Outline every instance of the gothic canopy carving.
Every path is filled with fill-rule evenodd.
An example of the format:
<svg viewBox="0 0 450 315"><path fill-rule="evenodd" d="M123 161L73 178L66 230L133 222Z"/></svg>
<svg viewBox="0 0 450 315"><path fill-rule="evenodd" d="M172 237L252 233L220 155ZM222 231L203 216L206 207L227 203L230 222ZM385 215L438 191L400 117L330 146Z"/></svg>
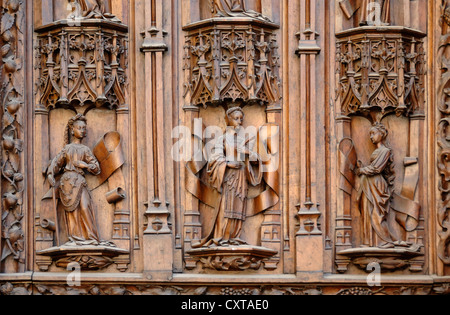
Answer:
<svg viewBox="0 0 450 315"><path fill-rule="evenodd" d="M74 22L68 20L62 21L46 26L37 29L36 61L35 66L38 72L37 77L37 96L36 103L38 109L46 109L57 106L65 106L69 104L77 104L83 106L89 103L99 107L106 104L111 108L117 108L126 107L126 93L128 60L128 46L127 27L119 23L115 23L102 19L95 20L78 20Z"/></svg>
<svg viewBox="0 0 450 315"><path fill-rule="evenodd" d="M187 33L185 44L184 66L185 76L185 83L184 96L188 98L189 105L206 107L209 104L219 104L225 101L235 101L253 102L263 104L279 104L281 97L281 82L279 76L280 59L276 34L274 32L279 26L261 19L242 16L229 19L215 18L188 25L184 29Z"/></svg>
<svg viewBox="0 0 450 315"><path fill-rule="evenodd" d="M364 114L374 110L384 116L394 112L398 115L416 114L423 111L424 87L425 64L423 38L424 34L418 31L401 27L386 27L382 29L371 27L367 27L337 33L337 73L339 74L338 95L341 99L341 111L342 115ZM372 121L380 120L380 116Z"/></svg>

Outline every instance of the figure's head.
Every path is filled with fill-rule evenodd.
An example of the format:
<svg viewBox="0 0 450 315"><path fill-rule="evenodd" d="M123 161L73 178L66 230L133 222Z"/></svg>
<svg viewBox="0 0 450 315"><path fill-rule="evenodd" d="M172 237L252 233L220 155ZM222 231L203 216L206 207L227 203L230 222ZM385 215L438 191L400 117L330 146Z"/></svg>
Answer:
<svg viewBox="0 0 450 315"><path fill-rule="evenodd" d="M378 122L374 124L370 130L370 137L371 141L375 144L381 143L385 141L389 133L385 126L381 123Z"/></svg>
<svg viewBox="0 0 450 315"><path fill-rule="evenodd" d="M235 128L241 126L242 126L244 117L245 116L243 111L241 107L233 107L228 110L226 114L227 116L228 126L230 126Z"/></svg>
<svg viewBox="0 0 450 315"><path fill-rule="evenodd" d="M78 139L82 139L86 137L87 136L87 132L86 129L87 125L85 121L81 120L78 120L74 122L72 129L72 136Z"/></svg>
<svg viewBox="0 0 450 315"><path fill-rule="evenodd" d="M87 121L86 117L80 114L78 114L70 119L66 128L66 132L65 137L66 144L70 144L70 137L72 137L80 140L84 139L87 135Z"/></svg>

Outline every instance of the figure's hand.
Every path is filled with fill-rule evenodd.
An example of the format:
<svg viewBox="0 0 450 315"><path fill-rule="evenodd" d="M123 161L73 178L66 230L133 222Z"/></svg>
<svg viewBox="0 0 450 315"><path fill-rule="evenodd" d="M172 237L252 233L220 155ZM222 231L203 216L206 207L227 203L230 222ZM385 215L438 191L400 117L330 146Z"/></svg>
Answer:
<svg viewBox="0 0 450 315"><path fill-rule="evenodd" d="M73 165L79 168L84 169L90 168L88 167L90 166L86 163L82 161L76 161L72 164L75 164Z"/></svg>
<svg viewBox="0 0 450 315"><path fill-rule="evenodd" d="M56 181L53 175L51 174L49 174L47 178L51 186L51 187L55 187L56 185Z"/></svg>
<svg viewBox="0 0 450 315"><path fill-rule="evenodd" d="M227 165L229 168L236 169L241 169L243 165L243 163L242 162L234 161L230 161L232 162L228 162Z"/></svg>

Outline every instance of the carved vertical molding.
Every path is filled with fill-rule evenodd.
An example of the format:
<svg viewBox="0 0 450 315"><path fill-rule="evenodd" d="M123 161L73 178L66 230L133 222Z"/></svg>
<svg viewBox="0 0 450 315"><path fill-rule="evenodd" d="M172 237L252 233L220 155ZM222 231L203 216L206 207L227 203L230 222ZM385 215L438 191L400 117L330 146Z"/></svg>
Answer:
<svg viewBox="0 0 450 315"><path fill-rule="evenodd" d="M271 209L266 212L264 217L264 221L261 226L261 246L277 251L289 244L284 244L285 241L282 228L283 215L282 208L282 204L279 202ZM262 65L264 72L267 72L268 66L270 64L275 78L279 77L279 70L281 66L277 36L273 33L268 42L268 47L270 48L271 54L266 53L264 58L258 62ZM268 123L278 127L279 131L278 139L278 143L282 143L282 106L281 99L278 99L266 109L267 121ZM280 253L264 261L264 268L268 270L276 270L281 258L281 254ZM264 43L264 35L262 31L260 41L256 43L256 48L260 50L260 43ZM279 169L273 173L277 179L280 175L282 167L280 162ZM279 153L279 160L282 161L282 156L284 153L278 147ZM275 81L275 83L279 84L278 88L281 90L279 81ZM261 51L261 55L264 56L263 51Z"/></svg>
<svg viewBox="0 0 450 315"><path fill-rule="evenodd" d="M27 42L25 24L27 7L25 1L3 1L1 9L1 36L0 41L2 62L1 73L0 101L3 106L1 130L2 135L1 178L1 186L0 191L2 199L0 233L1 237L0 256L0 272L11 273L25 272L26 267L25 262L27 208L25 161L24 157L26 153L25 140L26 129L25 82L27 81L25 73L27 56L25 44Z"/></svg>
<svg viewBox="0 0 450 315"><path fill-rule="evenodd" d="M438 230L438 249L437 254L444 265L450 265L450 256L449 252L450 236L450 221L448 217L450 208L450 146L449 126L450 124L450 109L448 103L450 99L450 61L447 57L450 50L450 4L447 0L443 0L441 4L441 14L440 25L441 31L437 57L438 66L440 71L438 82L437 104L439 121L437 136L437 166L440 177L439 184L440 195L437 212Z"/></svg>
<svg viewBox="0 0 450 315"><path fill-rule="evenodd" d="M316 94L316 82L315 78L316 60L321 50L317 42L317 38L319 35L316 31L316 17L315 2L310 0L300 0L300 13L301 11L300 24L301 29L297 34L299 40L299 44L296 53L300 59L301 71L301 81L300 95L302 95L300 105L302 116L303 117L300 136L303 157L300 166L301 171L300 188L300 195L302 199L298 205L298 212L297 217L299 221L299 229L296 234L297 238L297 273L314 272L321 272L323 269L323 256L324 244L320 227L320 221L321 214L319 210L315 194L313 190L314 179L313 170L313 160L315 156L315 150L314 141L316 134L314 120L315 122Z"/></svg>
<svg viewBox="0 0 450 315"><path fill-rule="evenodd" d="M145 67L146 83L145 87L146 105L146 139L148 174L148 200L146 204L147 209L145 213L147 220L147 227L144 233L144 272L149 279L170 279L172 275L173 256L172 245L172 232L169 226L169 203L167 199L166 184L166 170L169 160L165 154L164 130L166 121L164 108L165 102L161 78L163 78L163 55L168 47L164 41L163 20L163 1L147 0L145 4L146 28L143 33L144 41L141 50L145 56Z"/></svg>

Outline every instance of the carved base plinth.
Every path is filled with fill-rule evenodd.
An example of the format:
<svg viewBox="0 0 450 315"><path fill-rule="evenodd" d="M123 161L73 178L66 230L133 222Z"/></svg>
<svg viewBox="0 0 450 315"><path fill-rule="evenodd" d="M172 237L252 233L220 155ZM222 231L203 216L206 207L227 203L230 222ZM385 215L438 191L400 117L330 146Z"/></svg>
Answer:
<svg viewBox="0 0 450 315"><path fill-rule="evenodd" d="M198 258L204 269L213 269L219 271L239 271L252 269L256 270L260 269L263 260L268 259L276 255L279 252L267 248L247 245L242 246L216 247L195 249L187 252L190 256Z"/></svg>
<svg viewBox="0 0 450 315"><path fill-rule="evenodd" d="M424 255L421 251L421 247L413 247L409 248L392 248L388 249L378 248L354 248L341 251L336 254L347 259L340 259L341 262L347 261L347 265L351 263L371 273L373 270L366 268L372 263L378 263L380 266L382 271L392 271L405 268L410 267L411 271L418 271L417 260L418 257L423 257ZM341 272L347 270L347 266L344 268L341 264L339 269Z"/></svg>
<svg viewBox="0 0 450 315"><path fill-rule="evenodd" d="M116 262L113 259L121 255L130 254L127 250L112 247L102 246L63 246L59 247L54 247L37 252L37 255L51 258L51 261L55 263L57 267L65 268L72 263L79 263L81 270L98 270L103 269Z"/></svg>

